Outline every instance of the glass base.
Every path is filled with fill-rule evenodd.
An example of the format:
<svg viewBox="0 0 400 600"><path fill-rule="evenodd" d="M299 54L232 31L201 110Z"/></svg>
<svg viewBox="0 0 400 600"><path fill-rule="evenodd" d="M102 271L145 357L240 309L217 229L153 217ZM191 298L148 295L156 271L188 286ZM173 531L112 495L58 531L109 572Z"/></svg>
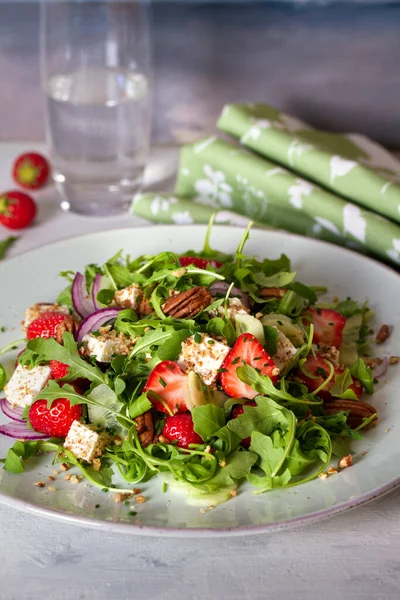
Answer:
<svg viewBox="0 0 400 600"><path fill-rule="evenodd" d="M141 190L143 181L142 175L134 180L126 180L116 183L114 182L107 185L103 181L101 184L73 183L70 180L62 182L56 182L57 188L61 195L61 201L60 205L63 210L89 216L109 216L123 213L128 210L132 202L133 197Z"/></svg>

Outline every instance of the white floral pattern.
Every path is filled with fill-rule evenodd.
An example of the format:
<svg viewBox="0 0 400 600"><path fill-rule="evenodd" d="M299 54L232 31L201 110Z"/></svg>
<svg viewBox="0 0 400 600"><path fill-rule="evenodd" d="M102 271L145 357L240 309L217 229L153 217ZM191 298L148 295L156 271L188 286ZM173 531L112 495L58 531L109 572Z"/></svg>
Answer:
<svg viewBox="0 0 400 600"><path fill-rule="evenodd" d="M315 219L320 231L321 231L321 227L326 229L339 236L341 235L341 234L337 226L333 223L327 219L322 217L316 216Z"/></svg>
<svg viewBox="0 0 400 600"><path fill-rule="evenodd" d="M171 218L174 223L182 225L183 224L191 224L193 223L193 219L188 210L185 211L181 212L177 212L171 213Z"/></svg>
<svg viewBox="0 0 400 600"><path fill-rule="evenodd" d="M295 184L289 187L288 191L289 199L289 203L293 206L298 209L302 209L302 202L304 196L308 196L314 191L314 186L310 183L304 180L300 179L296 179Z"/></svg>
<svg viewBox="0 0 400 600"><path fill-rule="evenodd" d="M203 172L206 177L206 179L197 180L194 185L195 190L204 204L217 204L217 206L222 206L226 208L232 208L232 200L231 198L232 188L225 180L225 176L223 172L218 170L213 170L210 165L206 164L203 168Z"/></svg>
<svg viewBox="0 0 400 600"><path fill-rule="evenodd" d="M263 219L267 210L268 202L264 192L251 185L246 177L239 174L237 174L236 179L241 200L244 204L246 214L251 218L259 220Z"/></svg>
<svg viewBox="0 0 400 600"><path fill-rule="evenodd" d="M394 239L393 238L392 243L393 248L389 249L387 252L387 254L392 260L398 264L400 264L400 239Z"/></svg>
<svg viewBox="0 0 400 600"><path fill-rule="evenodd" d="M172 205L178 202L177 198L173 197L164 197L156 195L151 202L150 206L151 214L156 217L160 212L168 212L171 206Z"/></svg>
<svg viewBox="0 0 400 600"><path fill-rule="evenodd" d="M244 143L250 140L258 140L262 132L268 129L272 128L281 130L285 128L280 121L276 120L258 119L254 123L250 128L241 138L241 142Z"/></svg>
<svg viewBox="0 0 400 600"><path fill-rule="evenodd" d="M358 240L363 243L365 243L366 237L366 233L367 223L365 219L361 214L360 208L352 204L345 204L343 211L343 219L344 229L345 233L349 233Z"/></svg>
<svg viewBox="0 0 400 600"><path fill-rule="evenodd" d="M354 168L358 166L357 162L342 158L343 157L335 155L331 157L330 164L330 182L332 185L337 177L342 177L346 175Z"/></svg>
<svg viewBox="0 0 400 600"><path fill-rule="evenodd" d="M288 162L290 166L294 167L294 157L299 157L304 153L313 150L313 146L310 144L304 142L298 138L294 138L292 142L290 143L288 151Z"/></svg>
<svg viewBox="0 0 400 600"><path fill-rule="evenodd" d="M215 223L228 223L232 225L246 227L249 222L249 218L243 216L233 212L227 211L219 211L215 217Z"/></svg>

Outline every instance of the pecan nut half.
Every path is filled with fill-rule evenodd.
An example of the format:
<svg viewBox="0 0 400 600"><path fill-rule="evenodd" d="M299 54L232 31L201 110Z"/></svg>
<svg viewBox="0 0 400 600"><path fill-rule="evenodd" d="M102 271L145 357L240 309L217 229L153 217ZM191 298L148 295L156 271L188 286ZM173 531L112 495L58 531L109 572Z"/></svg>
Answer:
<svg viewBox="0 0 400 600"><path fill-rule="evenodd" d="M150 298L145 298L143 297L140 301L138 307L138 312L140 317L144 317L149 315L153 313L155 311L154 310L150 303Z"/></svg>
<svg viewBox="0 0 400 600"><path fill-rule="evenodd" d="M150 445L153 441L155 434L155 430L153 418L151 411L151 409L143 414L135 418L136 426L140 442L143 448L145 448Z"/></svg>
<svg viewBox="0 0 400 600"><path fill-rule="evenodd" d="M364 418L368 418L377 412L373 406L365 402L354 400L337 399L324 403L324 408L327 414L334 414L340 411L350 411L347 421L348 425L352 428L355 428L362 424ZM371 428L377 422L378 418L377 416L372 422L365 427L365 429Z"/></svg>
<svg viewBox="0 0 400 600"><path fill-rule="evenodd" d="M388 325L385 324L380 327L376 337L376 342L378 343L382 343L388 339L390 335L390 329Z"/></svg>
<svg viewBox="0 0 400 600"><path fill-rule="evenodd" d="M282 298L285 294L287 291L285 288L273 287L269 288L263 288L259 289L258 294L260 297L265 298Z"/></svg>
<svg viewBox="0 0 400 600"><path fill-rule="evenodd" d="M210 305L212 301L212 297L206 287L198 286L172 296L165 301L162 307L164 313L174 318L191 318L195 316L203 309Z"/></svg>
<svg viewBox="0 0 400 600"><path fill-rule="evenodd" d="M55 338L58 343L62 345L63 343L63 335L66 331L71 333L74 337L78 329L79 324L75 318L71 316L67 316L57 327L55 333Z"/></svg>

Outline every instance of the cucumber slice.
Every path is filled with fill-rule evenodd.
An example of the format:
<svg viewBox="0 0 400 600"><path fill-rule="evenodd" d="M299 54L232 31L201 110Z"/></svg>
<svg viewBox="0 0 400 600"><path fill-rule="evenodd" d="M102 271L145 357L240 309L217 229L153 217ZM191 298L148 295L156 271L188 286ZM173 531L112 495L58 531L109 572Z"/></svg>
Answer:
<svg viewBox="0 0 400 600"><path fill-rule="evenodd" d="M105 429L112 429L119 432L122 428L116 419L115 415L107 410L107 408L118 411L122 405L118 400L117 396L109 386L105 384L101 384L91 392L90 397L102 406L90 405L87 406L88 412L88 416L90 423Z"/></svg>
<svg viewBox="0 0 400 600"><path fill-rule="evenodd" d="M362 314L356 314L347 319L346 323L343 329L343 336L342 343L339 349L339 360L341 364L350 366L356 363L358 359L358 350L356 342L359 338L360 333L360 329L362 325Z"/></svg>
<svg viewBox="0 0 400 600"><path fill-rule="evenodd" d="M290 320L290 318L285 315L275 313L271 313L262 317L261 322L264 325L277 327L276 328L280 331L286 336L295 347L299 347L304 344L304 338L302 330Z"/></svg>
<svg viewBox="0 0 400 600"><path fill-rule="evenodd" d="M189 371L187 381L187 390L186 405L189 410L191 410L195 407L210 403L209 402L207 388L199 376L193 371Z"/></svg>
<svg viewBox="0 0 400 600"><path fill-rule="evenodd" d="M237 313L235 316L235 320L236 330L239 335L246 333L250 333L254 335L263 346L265 342L264 330L261 321L255 317L248 314Z"/></svg>
<svg viewBox="0 0 400 600"><path fill-rule="evenodd" d="M187 496L187 504L194 506L216 506L229 500L232 496L231 491L236 486L232 485L227 487L223 487L213 492L209 492L207 493L185 482L174 480L172 476L166 474L162 477L168 485L168 488L173 492L184 494Z"/></svg>

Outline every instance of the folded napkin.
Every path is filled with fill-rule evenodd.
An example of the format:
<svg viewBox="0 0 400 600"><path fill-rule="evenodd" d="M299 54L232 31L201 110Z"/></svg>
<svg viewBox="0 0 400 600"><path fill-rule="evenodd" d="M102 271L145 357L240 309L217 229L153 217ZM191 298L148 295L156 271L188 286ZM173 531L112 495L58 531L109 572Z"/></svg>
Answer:
<svg viewBox="0 0 400 600"><path fill-rule="evenodd" d="M299 122L264 105L234 105L225 108L219 121L219 127L237 137L243 145L251 146L252 152L243 147L229 143L213 136L182 148L175 192L173 196L146 194L136 197L133 207L134 214L156 222L185 223L206 223L212 213L217 213L216 221L220 223L245 224L250 218L259 226L275 227L349 246L395 264L400 265L400 225L382 216L384 195L386 215L390 204L393 216L400 202L400 192L394 178L400 175L400 165L386 150L359 136L347 136L311 130L321 138L318 146L315 141L304 150L305 142L296 142L298 135L288 131L299 130ZM374 169L365 165L366 155L378 157L380 166ZM379 181L380 197L376 196L376 207L372 204L371 185L377 186ZM355 160L357 147L362 158ZM359 193L361 188L370 190L367 194ZM368 205L373 211L362 208L360 204ZM264 116L261 128L259 114ZM289 152L290 143L296 147ZM303 131L312 131L303 125ZM316 185L317 180L325 186ZM359 183L355 184L354 175ZM322 149L322 137L325 141Z"/></svg>

